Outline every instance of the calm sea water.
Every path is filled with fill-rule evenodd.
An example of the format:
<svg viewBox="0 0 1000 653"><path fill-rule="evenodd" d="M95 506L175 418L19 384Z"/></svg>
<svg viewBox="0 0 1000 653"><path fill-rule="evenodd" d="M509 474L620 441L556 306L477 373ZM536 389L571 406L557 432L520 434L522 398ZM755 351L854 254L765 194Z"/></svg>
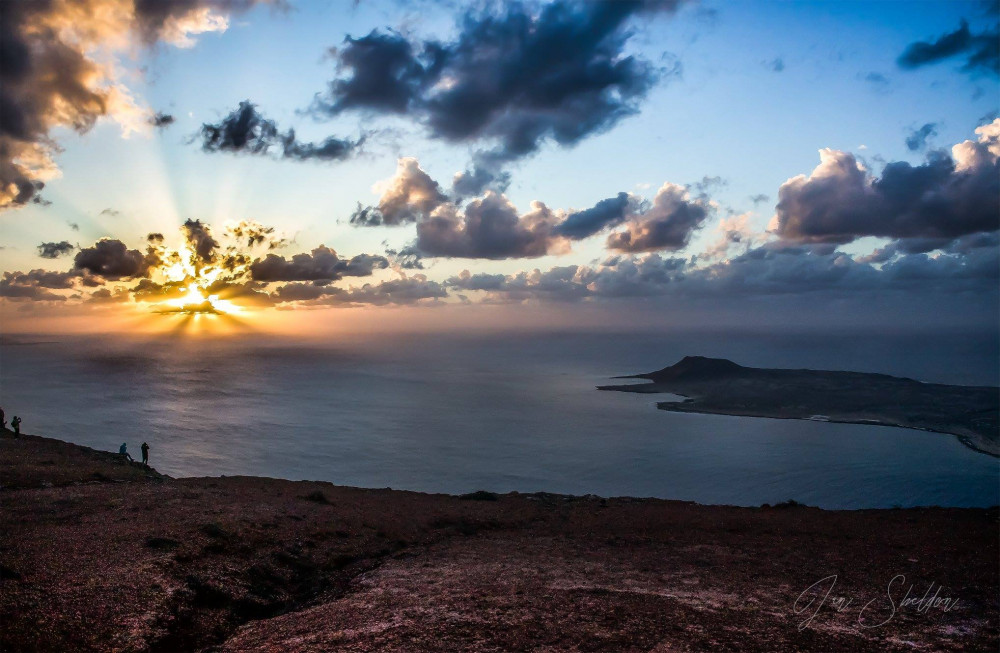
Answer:
<svg viewBox="0 0 1000 653"><path fill-rule="evenodd" d="M150 442L152 465L173 476L254 475L331 481L339 484L456 493L480 489L662 497L720 504L757 505L791 499L832 509L923 505L984 506L1000 503L1000 462L963 446L952 436L881 427L670 413L654 409L657 397L595 391L609 376L657 369L690 354L724 356L746 365L876 371L947 383L998 384L998 348L995 334L898 335L840 334L831 336L682 332L454 336L380 335L309 343L277 339L136 339L7 336L0 340L0 406L24 418L23 430L111 451L125 440L134 456L143 440Z"/></svg>

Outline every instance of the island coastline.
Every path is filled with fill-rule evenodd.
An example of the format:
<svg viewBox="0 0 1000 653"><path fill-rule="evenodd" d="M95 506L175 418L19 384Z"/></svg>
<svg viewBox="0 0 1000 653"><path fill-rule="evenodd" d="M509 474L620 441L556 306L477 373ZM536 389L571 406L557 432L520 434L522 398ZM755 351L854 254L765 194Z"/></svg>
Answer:
<svg viewBox="0 0 1000 653"><path fill-rule="evenodd" d="M742 367L728 360L689 356L674 365L652 373L613 377L617 379L646 379L647 383L596 386L598 390L648 394L669 393L683 397L682 401L657 402L658 409L672 412L758 418L801 420L892 427L953 435L965 446L977 452L1000 459L1000 439L998 435L997 414L1000 409L1000 388L927 384L909 379L878 374ZM800 392L796 406L785 406L783 392ZM882 387L891 387L895 401L878 401ZM854 386L866 383L873 386L866 398ZM808 394L810 383L825 391ZM966 401L965 405L955 406L959 401Z"/></svg>

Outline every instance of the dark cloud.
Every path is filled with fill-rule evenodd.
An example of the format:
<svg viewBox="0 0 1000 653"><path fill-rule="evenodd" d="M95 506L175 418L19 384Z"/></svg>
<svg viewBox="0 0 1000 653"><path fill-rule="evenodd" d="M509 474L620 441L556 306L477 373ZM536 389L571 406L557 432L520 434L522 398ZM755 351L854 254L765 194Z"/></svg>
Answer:
<svg viewBox="0 0 1000 653"><path fill-rule="evenodd" d="M363 137L355 141L333 137L317 143L298 141L294 129L281 133L275 122L264 117L250 101L241 101L237 109L224 117L217 123L204 123L199 133L202 149L207 152L224 152L254 155L267 155L272 148L280 150L282 158L300 161L316 160L323 161L335 161L344 160L352 156L365 141Z"/></svg>
<svg viewBox="0 0 1000 653"><path fill-rule="evenodd" d="M448 294L446 288L438 282L429 280L422 274L413 276L387 280L377 284L366 284L360 287L354 287L349 290L331 295L326 299L325 303L344 305L372 305L376 306L393 305L410 305L420 303L424 300L434 300L446 298Z"/></svg>
<svg viewBox="0 0 1000 653"><path fill-rule="evenodd" d="M4 278L14 285L33 286L49 289L72 289L80 278L80 274L72 271L68 272L55 272L39 269L35 269L25 273L19 272L5 273Z"/></svg>
<svg viewBox="0 0 1000 653"><path fill-rule="evenodd" d="M77 232L81 230L78 223L72 222L68 222L67 224L71 229L72 230Z"/></svg>
<svg viewBox="0 0 1000 653"><path fill-rule="evenodd" d="M478 195L489 189L501 193L505 192L511 182L511 175L509 171L503 170L504 160L491 157L484 153L477 153L474 157L473 165L468 169L455 175L452 186L452 192L458 197L468 197Z"/></svg>
<svg viewBox="0 0 1000 653"><path fill-rule="evenodd" d="M447 280L447 287L464 292L479 292L486 303L565 302L652 297L670 298L671 302L711 301L715 306L757 297L778 297L811 296L817 311L834 296L864 302L891 300L901 304L925 302L927 296L951 296L964 292L977 301L996 297L996 286L1000 278L1000 249L987 246L970 249L965 254L948 253L932 257L922 254L906 254L876 267L871 261L858 261L828 245L791 246L775 241L723 262L697 267L688 259L661 256L657 254L612 257L596 265L557 266L546 271L524 271L511 274L471 274L468 270Z"/></svg>
<svg viewBox="0 0 1000 653"><path fill-rule="evenodd" d="M346 37L342 46L330 50L336 58L338 72L349 71L349 76L331 81L326 98L318 97L314 108L334 116L349 109L391 113L405 113L439 72L439 68L444 51L437 46L429 45L428 59L421 60L414 47L406 38L395 32L381 33L376 30L361 38Z"/></svg>
<svg viewBox="0 0 1000 653"><path fill-rule="evenodd" d="M751 202L756 206L762 203L768 202L770 198L767 194L757 194L750 197Z"/></svg>
<svg viewBox="0 0 1000 653"><path fill-rule="evenodd" d="M315 305L349 306L372 305L376 306L395 305L410 305L422 303L426 300L445 299L448 295L446 287L441 283L429 280L423 275L415 275L347 289L330 286L317 286L313 284L299 283L287 284L276 289L272 296L273 300L277 303L302 302Z"/></svg>
<svg viewBox="0 0 1000 653"><path fill-rule="evenodd" d="M270 295L265 289L265 284L250 280L238 282L219 280L209 285L207 289L208 294L217 295L220 299L234 302L242 306L266 307L274 305L274 301Z"/></svg>
<svg viewBox="0 0 1000 653"><path fill-rule="evenodd" d="M294 130L290 130L282 140L283 146L283 157L300 161L314 160L327 161L338 161L347 159L355 153L357 149L361 147L365 141L365 137L355 140L343 139L332 136L318 143L304 143L296 140Z"/></svg>
<svg viewBox="0 0 1000 653"><path fill-rule="evenodd" d="M101 288L92 292L84 302L94 304L111 304L128 302L130 298L130 294L128 290L124 288L118 288L113 292L107 288Z"/></svg>
<svg viewBox="0 0 1000 653"><path fill-rule="evenodd" d="M576 240L588 237L610 226L616 226L625 220L629 214L637 210L638 201L626 192L620 192L617 196L599 201L596 205L588 209L572 213L555 228L556 233Z"/></svg>
<svg viewBox="0 0 1000 653"><path fill-rule="evenodd" d="M905 162L893 162L886 165L880 178L871 177L849 153L827 149L821 151L821 163L809 177L802 175L788 180L781 187L772 229L785 239L807 242L845 243L864 236L876 236L892 238L953 238L978 232L992 232L1000 228L1000 121L977 128L978 140L955 145L950 156L943 152L931 152L925 164L915 166Z"/></svg>
<svg viewBox="0 0 1000 653"><path fill-rule="evenodd" d="M156 128L164 129L174 124L176 118L172 115L158 112L149 119L150 125Z"/></svg>
<svg viewBox="0 0 1000 653"><path fill-rule="evenodd" d="M399 250L387 248L386 253L389 257L392 266L401 269L424 269L423 260L423 254L413 246L406 246Z"/></svg>
<svg viewBox="0 0 1000 653"><path fill-rule="evenodd" d="M644 297L664 294L683 281L685 270L689 265L686 259L661 257L655 253L644 257L616 256L594 266L574 265L554 267L546 271L537 270L520 272L511 275L493 274L472 274L466 271L446 281L449 287L467 291L484 291L492 301L511 302L536 301L555 301L562 302L601 298Z"/></svg>
<svg viewBox="0 0 1000 653"><path fill-rule="evenodd" d="M763 62L766 68L774 72L782 72L785 68L785 64L782 58L779 57L772 60Z"/></svg>
<svg viewBox="0 0 1000 653"><path fill-rule="evenodd" d="M102 216L117 217L121 215L121 212L115 209L109 208L105 208L98 214Z"/></svg>
<svg viewBox="0 0 1000 653"><path fill-rule="evenodd" d="M15 301L66 301L64 296L52 292L41 285L33 282L20 272L4 272L0 284L0 297Z"/></svg>
<svg viewBox="0 0 1000 653"><path fill-rule="evenodd" d="M266 154L269 148L280 142L279 132L274 121L264 118L250 101L242 101L238 108L214 124L206 123L202 125L200 132L202 149L207 152L227 152L257 154Z"/></svg>
<svg viewBox="0 0 1000 653"><path fill-rule="evenodd" d="M251 264L250 271L252 279L259 282L294 281L312 281L329 282L350 276L370 276L374 269L381 269L388 266L388 260L381 256L363 254L355 256L350 259L341 259L335 251L324 246L316 247L310 254L297 254L288 259L272 254Z"/></svg>
<svg viewBox="0 0 1000 653"><path fill-rule="evenodd" d="M912 131L907 137L905 141L907 148L912 151L919 151L926 148L928 139L937 135L937 123L925 123L921 128Z"/></svg>
<svg viewBox="0 0 1000 653"><path fill-rule="evenodd" d="M157 262L138 250L129 250L123 242L113 239L105 239L88 248L82 248L76 255L74 259L74 270L79 271L85 271L110 280L147 276L151 266Z"/></svg>
<svg viewBox="0 0 1000 653"><path fill-rule="evenodd" d="M962 70L968 73L1000 75L1000 48L996 47L1000 39L1000 31L995 27L990 30L977 33L971 31L967 22L963 20L957 30L942 35L933 41L920 41L912 43L907 47L897 60L898 65L905 69L912 69L936 63L959 56L963 61Z"/></svg>
<svg viewBox="0 0 1000 653"><path fill-rule="evenodd" d="M226 228L227 234L241 242L245 242L247 248L251 248L266 245L268 249L277 249L287 245L287 240L276 234L276 230L272 227L268 227L251 220L245 220Z"/></svg>
<svg viewBox="0 0 1000 653"><path fill-rule="evenodd" d="M503 175L495 166L531 154L547 139L568 147L593 134L603 132L637 111L639 104L664 71L625 51L631 32L626 23L641 12L675 11L678 1L573 3L557 0L534 11L527 4L515 3L494 6L495 11L467 12L462 18L454 41L411 41L396 32L373 32L361 38L348 37L334 52L340 76L331 82L325 95L317 97L313 111L332 116L347 110L410 115L425 125L434 137L453 142L491 141L494 145L483 154L492 161L462 175L456 182L456 192L478 192Z"/></svg>
<svg viewBox="0 0 1000 653"><path fill-rule="evenodd" d="M38 246L38 254L41 258L56 259L64 255L71 253L76 247L67 241L55 242L43 243Z"/></svg>
<svg viewBox="0 0 1000 653"><path fill-rule="evenodd" d="M162 283L155 282L150 279L146 278L141 280L134 286L128 290L136 301L158 302L170 299L175 299L183 297L186 293L188 283L185 281L166 281Z"/></svg>
<svg viewBox="0 0 1000 653"><path fill-rule="evenodd" d="M88 131L99 117L108 114L109 93L91 86L90 79L100 71L100 66L89 58L77 47L60 39L53 30L34 30L29 27L57 11L48 2L0 2L0 208L22 205L36 197L53 167L49 156L51 149L46 142L49 129L61 124L80 132ZM23 163L24 157L48 159L36 167Z"/></svg>
<svg viewBox="0 0 1000 653"><path fill-rule="evenodd" d="M225 29L227 13L248 9L253 0L181 0L170 2L155 0L108 0L103 3L102 2L0 1L0 209L14 208L29 203L48 204L38 196L46 180L58 174L53 157L60 149L49 133L59 126L85 134L104 116L118 120L126 131L139 128L149 119L148 112L137 105L124 86L117 82L118 74L110 63L93 56L93 52L122 49L133 33L140 33L148 46L163 42L184 46L192 44L191 34Z"/></svg>
<svg viewBox="0 0 1000 653"><path fill-rule="evenodd" d="M188 219L182 226L185 239L192 251L194 260L192 262L197 268L204 264L209 264L215 261L220 244L212 235L208 226L199 220Z"/></svg>
<svg viewBox="0 0 1000 653"><path fill-rule="evenodd" d="M694 231L700 228L712 209L711 203L704 197L692 198L686 188L675 184L666 183L658 191L650 207L630 218L625 224L625 229L608 236L607 245L608 249L625 252L639 252L665 250L673 251L685 247Z"/></svg>

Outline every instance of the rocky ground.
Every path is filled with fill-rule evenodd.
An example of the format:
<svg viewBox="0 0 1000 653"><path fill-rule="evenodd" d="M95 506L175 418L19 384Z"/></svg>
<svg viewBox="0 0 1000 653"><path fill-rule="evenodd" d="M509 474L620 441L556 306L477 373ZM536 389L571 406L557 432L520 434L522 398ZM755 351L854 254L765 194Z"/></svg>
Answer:
<svg viewBox="0 0 1000 653"><path fill-rule="evenodd" d="M30 435L16 439L8 431L0 439L0 651L566 651L883 651L996 650L1000 644L998 510L922 509L870 511L826 511L795 505L737 508L643 499L481 493L460 497L247 477L171 479L108 454Z"/></svg>

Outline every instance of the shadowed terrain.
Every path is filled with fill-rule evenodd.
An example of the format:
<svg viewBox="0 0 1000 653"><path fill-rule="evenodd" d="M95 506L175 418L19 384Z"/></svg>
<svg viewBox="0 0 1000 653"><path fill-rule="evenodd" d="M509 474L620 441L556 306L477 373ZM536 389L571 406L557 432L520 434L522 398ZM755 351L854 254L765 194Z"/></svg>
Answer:
<svg viewBox="0 0 1000 653"><path fill-rule="evenodd" d="M248 477L171 479L101 452L39 437L15 438L7 431L0 441L0 650L7 651L489 651L529 649L607 651L824 650L829 651L996 650L998 643L998 510L922 508L901 510L825 511L792 503L763 508L739 508L645 499L478 492L461 497ZM909 586L914 596L935 595L959 600L950 610L902 605ZM848 608L837 611L831 603L837 597L850 597ZM835 575L835 586L824 601L829 584L806 589Z"/></svg>
<svg viewBox="0 0 1000 653"><path fill-rule="evenodd" d="M1000 456L1000 389L995 387L934 384L882 374L836 371L751 368L723 359L689 356L673 365L655 372L615 378L649 379L650 383L598 386L598 389L638 393L672 393L687 397L683 402L658 402L657 407L668 411L840 422L893 426L952 434L970 448L994 456Z"/></svg>

